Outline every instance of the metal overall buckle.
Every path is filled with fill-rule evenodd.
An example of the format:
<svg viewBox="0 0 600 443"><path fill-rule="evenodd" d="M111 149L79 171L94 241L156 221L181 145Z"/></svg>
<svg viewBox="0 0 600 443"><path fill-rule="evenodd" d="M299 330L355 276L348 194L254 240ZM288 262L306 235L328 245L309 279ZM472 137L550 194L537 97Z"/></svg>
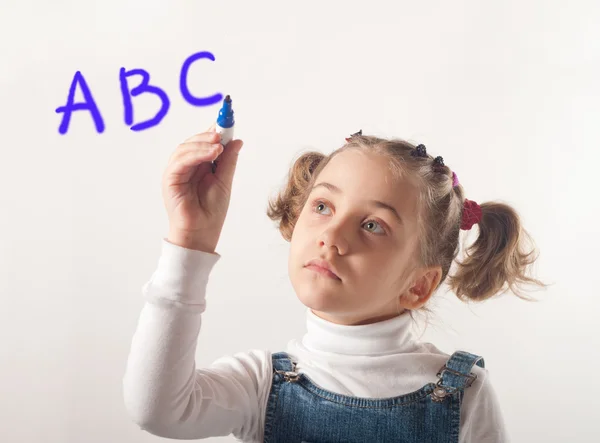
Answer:
<svg viewBox="0 0 600 443"><path fill-rule="evenodd" d="M289 371L275 370L276 373L283 375L284 379L289 382L294 382L298 380L300 376L299 373L295 372L296 368L296 363L292 361L292 371Z"/></svg>
<svg viewBox="0 0 600 443"><path fill-rule="evenodd" d="M473 382L477 379L477 375L473 373L466 375L453 370L449 368L444 364L440 369L436 375L439 378L432 393L432 400L438 402L442 402L449 393L447 387L441 385L444 372L448 372L458 376L465 377L468 379L465 388L467 388L471 386Z"/></svg>

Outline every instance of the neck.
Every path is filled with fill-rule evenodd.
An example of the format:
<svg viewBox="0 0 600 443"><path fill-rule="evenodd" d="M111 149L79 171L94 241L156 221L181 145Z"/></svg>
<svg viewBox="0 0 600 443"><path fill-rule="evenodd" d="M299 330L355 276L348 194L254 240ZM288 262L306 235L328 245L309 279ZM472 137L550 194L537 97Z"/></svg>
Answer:
<svg viewBox="0 0 600 443"><path fill-rule="evenodd" d="M339 316L328 314L328 313L311 309L312 313L316 316L331 323L348 326L356 326L365 325L382 322L402 315L407 310L403 309L398 312L374 315L372 316L364 316L366 315L358 316L354 315L344 316Z"/></svg>
<svg viewBox="0 0 600 443"><path fill-rule="evenodd" d="M407 311L381 321L359 325L355 324L349 325L331 322L319 316L308 307L307 312L307 333L302 340L306 347L318 351L350 355L382 355L402 352L411 346L414 341L411 318Z"/></svg>

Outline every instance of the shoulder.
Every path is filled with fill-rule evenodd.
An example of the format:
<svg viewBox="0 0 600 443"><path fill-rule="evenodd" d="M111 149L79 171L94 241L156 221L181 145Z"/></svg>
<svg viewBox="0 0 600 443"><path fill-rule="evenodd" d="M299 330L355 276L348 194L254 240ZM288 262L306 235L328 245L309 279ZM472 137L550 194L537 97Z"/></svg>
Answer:
<svg viewBox="0 0 600 443"><path fill-rule="evenodd" d="M494 385L490 377L490 373L488 369L475 366L472 371L477 377L473 385L465 390L463 406L461 409L461 442L480 441L495 443L504 443L509 441L509 439L501 405Z"/></svg>
<svg viewBox="0 0 600 443"><path fill-rule="evenodd" d="M253 349L245 351L223 356L217 359L208 367L200 370L211 371L218 371L219 373L241 379L245 379L251 382L258 389L266 380L271 378L272 368L272 352L268 350L258 349Z"/></svg>
<svg viewBox="0 0 600 443"><path fill-rule="evenodd" d="M454 356L454 367L461 367L465 371L470 368L469 373L475 377L472 384L464 389L464 395L461 408L461 423L460 442L482 441L493 443L507 442L508 439L501 406L494 386L490 377L490 371L486 366L485 357L472 351L458 350L450 354L444 353L433 347L439 356L443 355L445 359L444 365Z"/></svg>
<svg viewBox="0 0 600 443"><path fill-rule="evenodd" d="M222 375L237 381L240 386L244 386L250 397L254 396L260 407L265 406L268 395L271 388L273 373L273 363L272 358L273 354L270 350L260 349L253 349L239 352L221 357L216 360L207 368L203 369L205 371L215 371Z"/></svg>
<svg viewBox="0 0 600 443"><path fill-rule="evenodd" d="M488 384L489 372L485 365L485 357L481 354L469 350L459 349L450 353L441 350L433 344L428 342L420 342L414 355L426 359L429 363L429 370L437 372L443 370L448 364L453 369L473 375L474 379L470 387L466 388L465 392L470 399L479 395L481 390L488 390Z"/></svg>
<svg viewBox="0 0 600 443"><path fill-rule="evenodd" d="M268 350L256 349L245 351L223 356L217 359L207 367L199 368L197 372L207 375L215 386L222 383L229 385L228 394L236 399L236 406L224 404L228 407L235 407L239 406L248 411L243 426L232 432L236 437L243 440L261 441L266 409L272 382L273 367L272 360L272 352Z"/></svg>

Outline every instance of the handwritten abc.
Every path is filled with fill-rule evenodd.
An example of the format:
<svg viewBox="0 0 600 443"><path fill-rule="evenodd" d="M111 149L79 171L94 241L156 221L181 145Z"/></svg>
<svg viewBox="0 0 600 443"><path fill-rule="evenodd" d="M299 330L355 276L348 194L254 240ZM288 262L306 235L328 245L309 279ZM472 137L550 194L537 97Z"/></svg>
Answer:
<svg viewBox="0 0 600 443"><path fill-rule="evenodd" d="M125 123L132 131L141 131L157 125L167 115L170 105L169 97L164 90L150 84L150 74L142 69L135 69L127 70L122 67L119 72L120 85L123 101ZM74 76L70 86L66 104L57 108L55 112L63 115L59 128L59 133L63 135L67 133L73 111L86 111L90 113L98 133L104 132L105 126L102 116L82 73L78 70ZM220 102L224 99L220 92L207 97L196 97L191 94L187 85L187 76L191 65L196 61L203 59L215 60L214 54L206 51L202 51L191 55L183 63L180 74L180 90L183 97L188 103L194 106L209 106ZM132 98L144 93L154 94L160 98L161 106L155 116L148 120L133 124L133 109ZM141 76L141 84L129 90L128 78L133 76ZM83 102L75 103L75 93L78 86L83 96Z"/></svg>

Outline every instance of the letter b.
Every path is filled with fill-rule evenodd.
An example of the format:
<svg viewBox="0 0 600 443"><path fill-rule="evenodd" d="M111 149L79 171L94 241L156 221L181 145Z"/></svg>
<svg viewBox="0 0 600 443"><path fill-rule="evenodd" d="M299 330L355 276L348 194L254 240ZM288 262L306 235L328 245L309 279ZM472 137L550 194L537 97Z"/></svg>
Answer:
<svg viewBox="0 0 600 443"><path fill-rule="evenodd" d="M135 69L128 71L121 67L120 72L120 78L121 90L123 98L124 112L125 123L129 126L133 124L133 108L131 98L146 92L154 94L160 98L162 103L161 107L157 113L152 119L133 125L130 129L134 131L140 131L158 125L167 114L170 104L169 98L165 92L156 86L149 85L150 74L142 69ZM130 91L128 87L127 78L134 75L141 75L142 79L141 83Z"/></svg>

